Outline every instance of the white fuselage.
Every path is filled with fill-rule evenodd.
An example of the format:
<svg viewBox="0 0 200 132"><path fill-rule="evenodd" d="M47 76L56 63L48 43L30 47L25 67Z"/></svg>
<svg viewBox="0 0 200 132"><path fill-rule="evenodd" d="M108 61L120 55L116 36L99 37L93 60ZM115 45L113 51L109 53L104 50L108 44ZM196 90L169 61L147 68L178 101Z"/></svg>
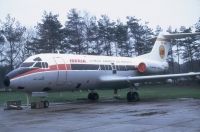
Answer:
<svg viewBox="0 0 200 132"><path fill-rule="evenodd" d="M92 89L99 88L100 84L100 78L103 76L131 76L142 75L138 72L137 67L139 63L146 61L147 60L141 60L141 58L117 57L102 56L82 55L58 54L41 54L35 55L30 57L22 63L21 67L15 70L20 70L11 78L11 82L10 86L13 90L30 91L54 91L69 90L88 89ZM167 64L163 62L165 69L158 69L157 70L155 66L155 71L163 72L162 71L166 70ZM31 63L32 61L33 65L26 66L26 63ZM114 87L123 87L118 85ZM35 63L41 63L40 64Z"/></svg>

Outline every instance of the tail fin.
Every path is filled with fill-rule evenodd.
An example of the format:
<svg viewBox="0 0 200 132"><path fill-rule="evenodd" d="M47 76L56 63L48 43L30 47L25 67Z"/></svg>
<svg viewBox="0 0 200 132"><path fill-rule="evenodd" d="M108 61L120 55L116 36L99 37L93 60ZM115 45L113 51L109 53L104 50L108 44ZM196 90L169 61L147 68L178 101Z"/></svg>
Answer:
<svg viewBox="0 0 200 132"><path fill-rule="evenodd" d="M200 35L200 33L182 33L178 34L168 34L162 35L164 34L159 34L159 35L156 40L152 50L150 53L144 55L144 56L156 61L160 61L161 62L166 61L170 47L170 41L171 39L182 38L193 36Z"/></svg>

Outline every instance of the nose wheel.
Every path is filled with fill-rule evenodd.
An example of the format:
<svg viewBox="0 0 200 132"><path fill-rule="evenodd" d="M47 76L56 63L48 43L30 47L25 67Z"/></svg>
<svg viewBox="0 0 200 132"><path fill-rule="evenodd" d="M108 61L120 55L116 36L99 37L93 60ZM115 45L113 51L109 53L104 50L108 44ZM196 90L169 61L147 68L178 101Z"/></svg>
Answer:
<svg viewBox="0 0 200 132"><path fill-rule="evenodd" d="M88 99L92 101L96 101L100 98L99 97L98 93L94 92L92 92L88 94Z"/></svg>
<svg viewBox="0 0 200 132"><path fill-rule="evenodd" d="M10 81L9 77L7 77L3 80L5 81L3 82L6 87L9 87L10 85Z"/></svg>

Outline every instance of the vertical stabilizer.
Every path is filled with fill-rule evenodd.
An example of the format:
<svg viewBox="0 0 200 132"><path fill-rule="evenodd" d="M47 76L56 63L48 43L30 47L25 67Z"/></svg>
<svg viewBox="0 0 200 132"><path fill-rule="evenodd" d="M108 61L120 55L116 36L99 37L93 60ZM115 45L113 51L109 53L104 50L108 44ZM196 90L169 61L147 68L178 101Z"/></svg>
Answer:
<svg viewBox="0 0 200 132"><path fill-rule="evenodd" d="M166 61L170 47L170 43L171 39L177 39L182 38L195 36L200 35L200 33L181 33L177 34L159 34L159 35L156 40L151 52L147 54L140 56L146 59L150 59L150 60L162 62Z"/></svg>
<svg viewBox="0 0 200 132"><path fill-rule="evenodd" d="M153 47L152 50L148 55L151 59L157 61L162 61L160 62L165 61L166 61L170 47L170 40L166 38L161 34L157 37L157 38Z"/></svg>

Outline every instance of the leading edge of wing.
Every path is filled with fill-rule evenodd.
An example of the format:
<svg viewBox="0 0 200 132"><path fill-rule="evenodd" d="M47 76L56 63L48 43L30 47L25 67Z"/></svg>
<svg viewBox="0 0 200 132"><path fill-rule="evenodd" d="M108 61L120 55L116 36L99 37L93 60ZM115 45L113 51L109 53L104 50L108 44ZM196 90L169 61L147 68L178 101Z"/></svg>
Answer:
<svg viewBox="0 0 200 132"><path fill-rule="evenodd" d="M182 77L192 77L199 76L200 74L200 72L192 72L188 73L174 74L156 75L140 76L133 76L135 77L130 76L126 77L120 76L103 76L100 78L101 82L118 82L127 81L138 82L156 80L170 79Z"/></svg>

